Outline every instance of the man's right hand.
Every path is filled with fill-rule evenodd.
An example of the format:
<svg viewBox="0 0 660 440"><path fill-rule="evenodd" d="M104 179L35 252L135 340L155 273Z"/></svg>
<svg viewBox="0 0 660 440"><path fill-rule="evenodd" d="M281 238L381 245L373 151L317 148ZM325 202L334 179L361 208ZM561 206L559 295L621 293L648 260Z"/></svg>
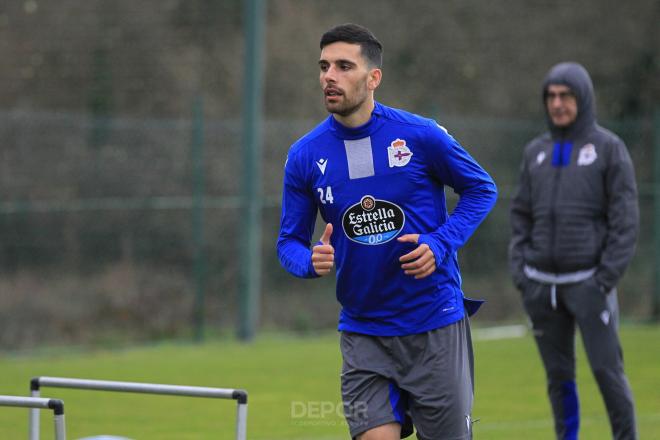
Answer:
<svg viewBox="0 0 660 440"><path fill-rule="evenodd" d="M330 238L333 231L333 227L331 223L328 223L323 234L320 239L321 244L315 245L312 249L312 261L313 267L317 275L322 276L326 275L330 272L334 265L334 249L330 242Z"/></svg>

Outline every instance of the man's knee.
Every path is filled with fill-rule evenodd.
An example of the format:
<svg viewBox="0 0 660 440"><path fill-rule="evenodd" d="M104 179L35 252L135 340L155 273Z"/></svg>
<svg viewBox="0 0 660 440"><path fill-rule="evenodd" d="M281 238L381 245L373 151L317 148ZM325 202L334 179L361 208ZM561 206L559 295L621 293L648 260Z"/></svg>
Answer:
<svg viewBox="0 0 660 440"><path fill-rule="evenodd" d="M547 369L546 373L549 386L560 386L564 383L568 381L575 381L575 370L568 367L562 366L555 366Z"/></svg>
<svg viewBox="0 0 660 440"><path fill-rule="evenodd" d="M602 392L606 395L612 394L619 395L629 393L629 386L623 370L615 367L600 366L593 368L593 374Z"/></svg>

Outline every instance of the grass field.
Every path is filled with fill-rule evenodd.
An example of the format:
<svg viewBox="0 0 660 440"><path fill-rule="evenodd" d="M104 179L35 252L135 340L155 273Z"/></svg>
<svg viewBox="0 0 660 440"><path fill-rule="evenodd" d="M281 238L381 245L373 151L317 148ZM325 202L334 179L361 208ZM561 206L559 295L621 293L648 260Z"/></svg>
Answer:
<svg viewBox="0 0 660 440"><path fill-rule="evenodd" d="M249 391L248 438L252 440L279 440L290 439L331 440L348 439L347 431L339 407L339 370L341 364L336 332L314 337L297 337L268 333L247 346L223 338L200 345L168 344L123 350L97 350L91 351L51 350L26 354L0 354L0 394L29 396L29 379L39 375L235 388L245 388ZM233 401L182 397L144 395L44 388L42 396L62 398L65 402L68 439L104 434L120 435L138 440L159 439L233 439L235 424L235 405ZM542 370L531 336L492 340L482 339L478 328L475 335L476 377L476 398L473 417L480 420L474 426L475 438L488 440L517 439L551 440L553 436ZM623 326L621 333L625 352L626 369L636 398L640 440L660 439L660 326ZM578 378L582 418L581 440L601 440L611 438L604 408L580 347ZM18 408L0 408L0 438L14 440L27 439L27 410ZM42 439L53 439L52 413L41 411Z"/></svg>

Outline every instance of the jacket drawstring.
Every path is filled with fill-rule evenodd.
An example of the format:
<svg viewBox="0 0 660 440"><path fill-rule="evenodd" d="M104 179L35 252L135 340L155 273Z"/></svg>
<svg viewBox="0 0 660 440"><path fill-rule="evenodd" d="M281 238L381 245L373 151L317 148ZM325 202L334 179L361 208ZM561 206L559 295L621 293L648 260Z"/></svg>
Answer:
<svg viewBox="0 0 660 440"><path fill-rule="evenodd" d="M556 285L557 284L553 283L550 288L550 298L552 309L555 310L557 309L557 300L556 289Z"/></svg>
<svg viewBox="0 0 660 440"><path fill-rule="evenodd" d="M560 274L544 272L528 265L525 265L523 269L526 277L537 282L550 286L550 302L553 310L557 310L557 285L576 283L584 281L592 277L596 272L596 267L569 273L562 273Z"/></svg>

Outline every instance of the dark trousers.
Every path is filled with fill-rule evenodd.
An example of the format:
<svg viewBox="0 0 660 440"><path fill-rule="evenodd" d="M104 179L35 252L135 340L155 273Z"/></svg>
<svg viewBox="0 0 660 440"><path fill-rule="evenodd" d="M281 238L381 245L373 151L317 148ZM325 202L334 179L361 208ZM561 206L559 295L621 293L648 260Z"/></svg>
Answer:
<svg viewBox="0 0 660 440"><path fill-rule="evenodd" d="M575 327L579 328L591 368L606 406L614 440L637 440L633 396L623 368L623 356L617 332L618 322L618 309L616 289L604 294L592 278L580 283L557 285L557 299L556 310L552 307L550 295L551 286L528 280L523 293L523 301L525 309L532 322L536 342L546 371L549 397L553 412L557 439L564 440L577 439L579 424L579 406L575 382Z"/></svg>

